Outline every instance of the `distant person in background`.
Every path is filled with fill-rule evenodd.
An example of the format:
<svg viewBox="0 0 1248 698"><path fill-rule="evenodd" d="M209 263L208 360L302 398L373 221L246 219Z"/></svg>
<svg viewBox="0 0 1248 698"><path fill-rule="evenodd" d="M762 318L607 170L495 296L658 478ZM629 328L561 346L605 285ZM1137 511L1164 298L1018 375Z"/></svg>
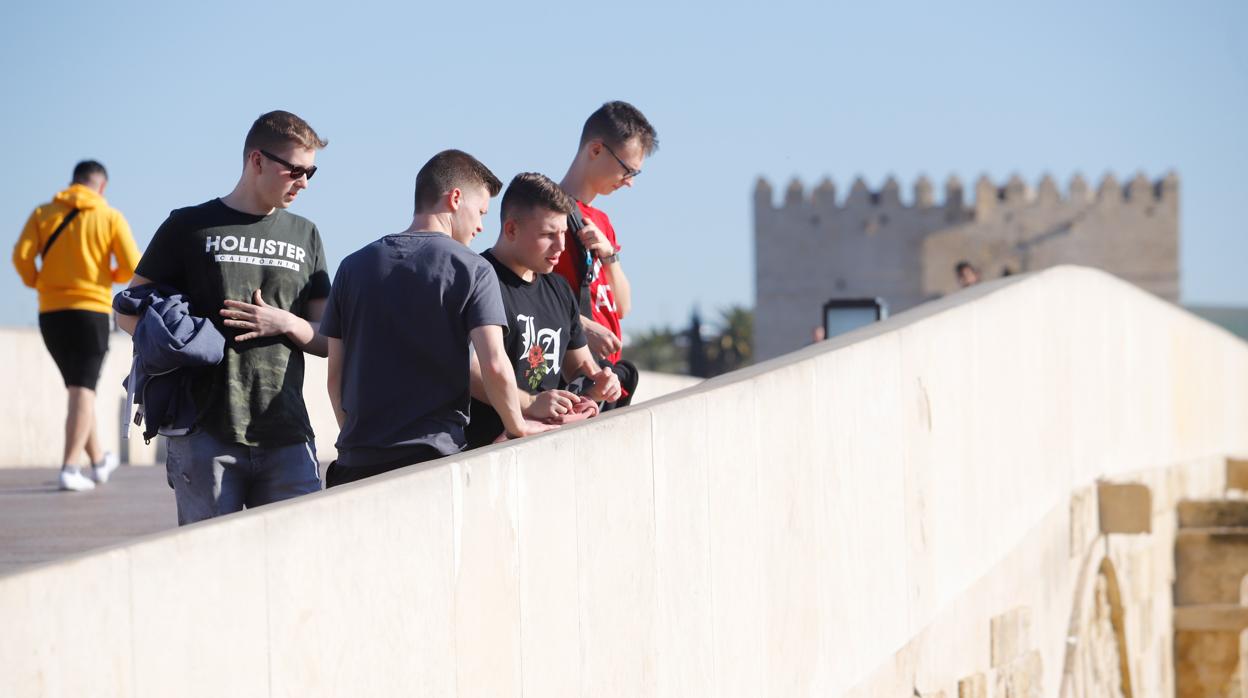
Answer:
<svg viewBox="0 0 1248 698"><path fill-rule="evenodd" d="M112 284L130 281L140 255L123 214L109 206L103 196L109 178L101 163L90 160L76 164L70 186L32 212L14 249L12 260L24 284L39 291L39 326L44 342L63 378L68 394L64 448L59 483L61 490L86 491L106 482L118 465L118 458L100 447L95 420L95 391L109 343ZM93 468L90 476L82 472L82 455Z"/></svg>
<svg viewBox="0 0 1248 698"><path fill-rule="evenodd" d="M621 361L622 336L621 321L631 310L631 288L620 261L621 248L608 214L590 205L596 197L609 195L623 187L631 187L645 160L658 149L657 132L642 113L632 105L619 100L605 104L589 116L584 125L576 155L559 186L576 201L577 207L569 217L568 245L554 270L566 279L580 302L583 327L592 356L603 365L612 367L623 388L623 396L614 406L627 405L637 384L637 369L629 361Z"/></svg>
<svg viewBox="0 0 1248 698"><path fill-rule="evenodd" d="M822 342L826 339L826 329L821 325L812 328L811 337L811 344Z"/></svg>
<svg viewBox="0 0 1248 698"><path fill-rule="evenodd" d="M958 262L955 268L955 273L958 283L961 288L966 288L980 283L981 279L980 273L972 264L964 260Z"/></svg>

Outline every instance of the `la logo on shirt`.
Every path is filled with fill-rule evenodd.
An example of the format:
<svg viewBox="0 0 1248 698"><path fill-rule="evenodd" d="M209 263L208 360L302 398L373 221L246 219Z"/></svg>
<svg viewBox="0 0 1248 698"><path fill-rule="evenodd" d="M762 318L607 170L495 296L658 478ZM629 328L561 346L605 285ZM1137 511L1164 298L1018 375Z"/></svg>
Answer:
<svg viewBox="0 0 1248 698"><path fill-rule="evenodd" d="M539 348L545 363L550 365L544 373L560 371L561 345L562 328L555 330L548 328L537 329L535 317L517 313L516 320L523 328L522 338L523 346L522 356L517 357L518 363L523 363L532 352L535 345Z"/></svg>

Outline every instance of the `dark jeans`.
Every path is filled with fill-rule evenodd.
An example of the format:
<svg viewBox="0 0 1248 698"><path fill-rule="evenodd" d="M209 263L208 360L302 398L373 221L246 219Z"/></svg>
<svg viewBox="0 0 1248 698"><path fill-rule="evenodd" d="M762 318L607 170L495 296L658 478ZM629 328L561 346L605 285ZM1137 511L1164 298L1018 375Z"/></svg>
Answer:
<svg viewBox="0 0 1248 698"><path fill-rule="evenodd" d="M327 489L357 481L412 465L438 459L444 457L442 453L431 447L427 447L416 453L395 461L372 465L354 466L343 466L336 460L329 465L326 471L325 481Z"/></svg>

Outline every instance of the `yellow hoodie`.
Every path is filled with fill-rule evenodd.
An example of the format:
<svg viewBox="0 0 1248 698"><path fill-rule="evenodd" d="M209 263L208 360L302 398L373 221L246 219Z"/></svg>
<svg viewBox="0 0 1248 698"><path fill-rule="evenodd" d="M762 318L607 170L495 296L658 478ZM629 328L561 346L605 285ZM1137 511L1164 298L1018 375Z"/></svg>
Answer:
<svg viewBox="0 0 1248 698"><path fill-rule="evenodd" d="M132 278L140 255L127 222L119 211L110 208L102 195L84 185L74 184L55 196L52 202L36 208L29 218L13 251L13 263L26 286L38 289L40 313L71 309L111 313L112 284L125 283ZM49 238L73 208L80 212L63 231L38 269L36 262ZM110 256L117 258L117 268L110 267Z"/></svg>

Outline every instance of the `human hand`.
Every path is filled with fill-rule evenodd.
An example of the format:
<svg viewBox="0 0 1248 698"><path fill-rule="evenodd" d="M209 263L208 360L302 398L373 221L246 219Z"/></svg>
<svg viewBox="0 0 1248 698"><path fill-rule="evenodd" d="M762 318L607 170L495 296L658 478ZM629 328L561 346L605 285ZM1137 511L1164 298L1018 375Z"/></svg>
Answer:
<svg viewBox="0 0 1248 698"><path fill-rule="evenodd" d="M614 247L606 236L593 222L586 219L582 228L577 232L583 246L598 258L607 257L615 253Z"/></svg>
<svg viewBox="0 0 1248 698"><path fill-rule="evenodd" d="M601 324L586 317L582 317L582 323L588 346L593 356L604 359L620 351L622 344L619 338L608 328Z"/></svg>
<svg viewBox="0 0 1248 698"><path fill-rule="evenodd" d="M529 419L543 420L555 419L570 412L578 402L578 396L568 391L554 389L541 392L536 397L533 403L522 411L523 415Z"/></svg>
<svg viewBox="0 0 1248 698"><path fill-rule="evenodd" d="M589 377L595 383L588 396L596 402L614 402L621 397L622 389L619 380L610 367L602 367L599 372Z"/></svg>
<svg viewBox="0 0 1248 698"><path fill-rule="evenodd" d="M291 323L295 316L287 311L269 305L264 302L260 288L253 292L253 303L231 300L224 300L225 307L219 311L226 326L248 331L234 338L237 343L263 337L285 334L289 330Z"/></svg>

